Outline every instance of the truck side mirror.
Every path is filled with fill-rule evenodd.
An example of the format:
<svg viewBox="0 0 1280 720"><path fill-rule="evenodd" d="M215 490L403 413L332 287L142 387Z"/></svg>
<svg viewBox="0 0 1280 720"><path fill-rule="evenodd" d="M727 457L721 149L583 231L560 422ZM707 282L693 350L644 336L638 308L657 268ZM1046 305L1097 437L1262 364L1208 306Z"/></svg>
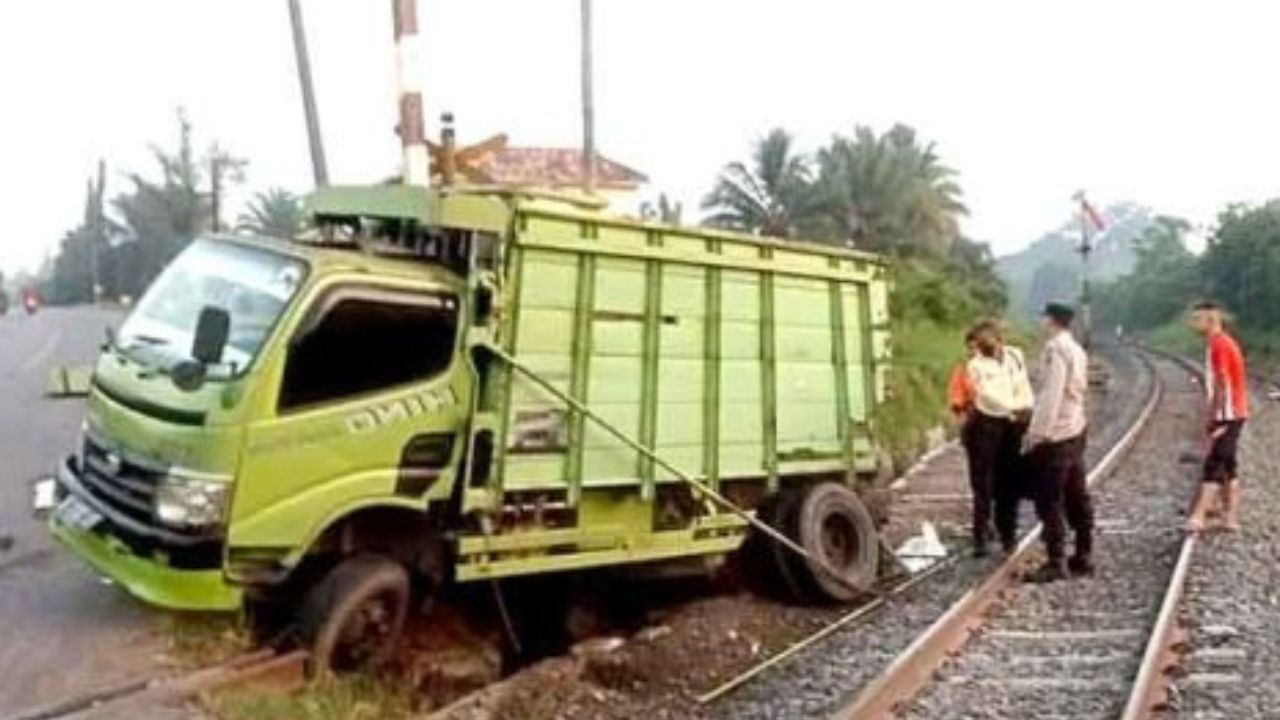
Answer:
<svg viewBox="0 0 1280 720"><path fill-rule="evenodd" d="M221 363L223 352L229 339L230 315L224 308L213 306L205 306L200 312L195 330L191 354L194 360L204 366Z"/></svg>

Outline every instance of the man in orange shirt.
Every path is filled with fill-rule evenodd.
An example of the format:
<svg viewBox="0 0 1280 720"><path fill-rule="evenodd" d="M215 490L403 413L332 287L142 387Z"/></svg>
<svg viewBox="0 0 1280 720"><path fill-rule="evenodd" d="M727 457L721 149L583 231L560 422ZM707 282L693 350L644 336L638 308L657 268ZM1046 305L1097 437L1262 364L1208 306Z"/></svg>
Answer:
<svg viewBox="0 0 1280 720"><path fill-rule="evenodd" d="M963 431L973 406L975 392L973 384L968 372L968 363L977 352L975 333L972 329L966 333L965 340L966 356L964 361L955 366L950 377L948 385L948 406L954 420L961 431L961 438L963 443Z"/></svg>
<svg viewBox="0 0 1280 720"><path fill-rule="evenodd" d="M1225 332L1222 310L1215 302L1206 301L1197 304L1193 309L1191 323L1194 329L1206 339L1205 386L1209 409L1206 427L1208 449L1205 457L1202 481L1187 524L1188 532L1198 532L1204 529L1207 512L1215 499L1219 501L1223 525L1229 531L1239 530L1237 484L1237 447L1242 428L1249 415L1249 401L1246 366L1242 351L1235 339Z"/></svg>

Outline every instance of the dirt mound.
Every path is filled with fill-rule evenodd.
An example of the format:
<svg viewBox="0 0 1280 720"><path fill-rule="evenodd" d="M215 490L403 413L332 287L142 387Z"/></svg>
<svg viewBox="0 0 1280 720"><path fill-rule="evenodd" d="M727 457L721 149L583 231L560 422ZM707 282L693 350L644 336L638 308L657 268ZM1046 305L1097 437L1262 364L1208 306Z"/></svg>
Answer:
<svg viewBox="0 0 1280 720"><path fill-rule="evenodd" d="M819 628L843 611L837 609L786 607L748 594L697 600L662 613L657 622L627 638L597 638L577 645L569 655L540 662L446 709L429 716L429 720L550 720L564 718L603 720L644 717L653 720L704 717L695 697Z"/></svg>

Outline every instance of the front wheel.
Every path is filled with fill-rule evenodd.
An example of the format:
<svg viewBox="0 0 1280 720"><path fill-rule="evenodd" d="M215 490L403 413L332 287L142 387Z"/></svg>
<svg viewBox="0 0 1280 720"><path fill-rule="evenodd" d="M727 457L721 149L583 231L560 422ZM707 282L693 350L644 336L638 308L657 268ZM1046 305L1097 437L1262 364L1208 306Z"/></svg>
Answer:
<svg viewBox="0 0 1280 720"><path fill-rule="evenodd" d="M813 559L807 560L798 557L781 547L774 549L778 553L786 553L785 566L797 595L813 600L842 603L849 602L871 589L878 576L880 550L876 527L872 517L856 493L844 485L832 482L824 482L805 488L788 509L789 515L784 525L788 535L807 551Z"/></svg>
<svg viewBox="0 0 1280 720"><path fill-rule="evenodd" d="M398 563L379 555L360 555L341 562L310 590L303 603L299 618L302 638L311 648L311 671L315 676L377 667L390 659L395 650L404 627L410 597L409 580L405 569Z"/></svg>

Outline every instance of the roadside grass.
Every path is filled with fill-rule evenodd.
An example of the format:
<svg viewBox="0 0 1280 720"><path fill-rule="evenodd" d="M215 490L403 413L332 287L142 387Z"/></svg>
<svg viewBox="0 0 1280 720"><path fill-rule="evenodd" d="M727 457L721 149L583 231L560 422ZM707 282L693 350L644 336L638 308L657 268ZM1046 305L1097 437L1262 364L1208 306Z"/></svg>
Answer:
<svg viewBox="0 0 1280 720"><path fill-rule="evenodd" d="M413 695L403 684L369 675L353 675L311 683L301 692L290 694L274 694L267 691L227 690L201 697L201 707L216 720L405 720L415 712Z"/></svg>
<svg viewBox="0 0 1280 720"><path fill-rule="evenodd" d="M1147 341L1154 347L1162 350L1195 359L1204 353L1204 341L1195 335L1182 320L1175 320L1155 328L1147 333Z"/></svg>
<svg viewBox="0 0 1280 720"><path fill-rule="evenodd" d="M403 720L414 713L414 697L405 684L371 675L357 674L311 683L297 693L282 693L262 688L230 688L203 695L199 700L199 707L216 720ZM235 615L168 615L168 654L171 661L184 671L211 665L253 648L252 638L244 623Z"/></svg>
<svg viewBox="0 0 1280 720"><path fill-rule="evenodd" d="M252 640L249 632L237 616L204 614L172 614L167 616L168 653L172 661L180 667L189 669L207 666L221 661L248 650L252 647Z"/></svg>
<svg viewBox="0 0 1280 720"><path fill-rule="evenodd" d="M1235 334L1243 345L1247 360L1251 371L1274 375L1280 370L1280 331L1234 327L1228 329ZM1147 341L1157 348L1176 353L1192 359L1202 358L1204 351L1204 341L1188 328L1185 322L1179 319L1167 323L1147 332L1145 336Z"/></svg>
<svg viewBox="0 0 1280 720"><path fill-rule="evenodd" d="M894 458L896 465L905 465L923 450L928 430L947 424L946 387L951 369L964 359L962 344L965 328L941 325L931 321L921 320L895 326L894 353L889 379L888 401L879 408L876 417L878 439Z"/></svg>

